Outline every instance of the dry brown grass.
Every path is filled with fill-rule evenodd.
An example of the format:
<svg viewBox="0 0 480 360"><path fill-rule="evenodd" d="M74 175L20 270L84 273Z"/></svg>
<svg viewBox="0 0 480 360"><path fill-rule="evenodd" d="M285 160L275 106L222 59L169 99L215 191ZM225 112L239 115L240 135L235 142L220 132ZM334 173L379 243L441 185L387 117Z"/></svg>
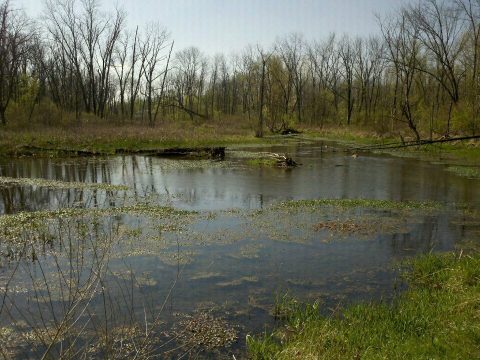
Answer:
<svg viewBox="0 0 480 360"><path fill-rule="evenodd" d="M184 121L166 121L158 122L156 126L152 128L144 124L122 123L117 122L108 123L104 121L90 121L75 125L48 126L35 124L30 126L9 126L0 129L0 154L21 153L21 149L26 146L31 146L49 149L92 150L102 153L109 153L117 149L131 150L180 146L196 146L221 145L235 143L256 142L260 141L254 137L254 124L236 117L230 117L219 120L198 122Z"/></svg>

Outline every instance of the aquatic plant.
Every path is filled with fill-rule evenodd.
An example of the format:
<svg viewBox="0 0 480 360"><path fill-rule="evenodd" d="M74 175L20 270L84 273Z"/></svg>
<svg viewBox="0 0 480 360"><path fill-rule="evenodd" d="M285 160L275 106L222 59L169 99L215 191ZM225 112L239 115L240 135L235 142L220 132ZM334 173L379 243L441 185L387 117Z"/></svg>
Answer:
<svg viewBox="0 0 480 360"><path fill-rule="evenodd" d="M0 177L0 187L5 186L28 186L43 187L55 189L92 189L110 191L116 191L129 190L128 186L122 185L116 185L104 183L75 182L68 182L56 180L43 179L39 178L22 178Z"/></svg>
<svg viewBox="0 0 480 360"><path fill-rule="evenodd" d="M478 167L458 166L451 166L447 168L447 171L451 172L460 176L465 177L472 179L480 179L480 168Z"/></svg>
<svg viewBox="0 0 480 360"><path fill-rule="evenodd" d="M437 210L442 208L441 204L437 202L427 201L400 201L388 200L364 199L358 198L360 199L326 199L304 200L295 200L283 202L272 207L280 209L311 208L330 206L345 208L368 208L384 210L414 210L418 209L423 210Z"/></svg>

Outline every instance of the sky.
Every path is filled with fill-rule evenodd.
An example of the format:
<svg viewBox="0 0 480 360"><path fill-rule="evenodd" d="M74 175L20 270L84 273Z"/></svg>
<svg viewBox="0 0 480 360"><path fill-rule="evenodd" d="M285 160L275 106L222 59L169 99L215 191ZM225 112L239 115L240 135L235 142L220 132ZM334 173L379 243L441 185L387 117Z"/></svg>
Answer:
<svg viewBox="0 0 480 360"><path fill-rule="evenodd" d="M384 15L392 12L408 0L112 0L100 0L105 9L118 5L126 11L128 26L132 28L151 22L158 22L167 28L175 42L175 46L177 50L191 46L195 46L208 55L219 53L229 54L240 51L248 45L259 44L267 48L279 37L295 32L303 34L307 40L326 38L332 32L339 34L345 33L354 36L368 36L379 32L375 14ZM32 17L38 17L42 11L43 0L12 0L16 7L22 8Z"/></svg>

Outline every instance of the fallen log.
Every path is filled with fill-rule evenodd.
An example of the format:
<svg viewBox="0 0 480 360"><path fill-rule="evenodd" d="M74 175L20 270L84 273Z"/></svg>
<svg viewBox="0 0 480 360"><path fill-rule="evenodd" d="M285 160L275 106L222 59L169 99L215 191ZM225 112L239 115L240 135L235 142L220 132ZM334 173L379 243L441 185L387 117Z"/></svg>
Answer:
<svg viewBox="0 0 480 360"><path fill-rule="evenodd" d="M201 158L205 158L221 160L225 159L225 147L203 147L199 148L171 148L152 151L148 154L149 156L168 157L178 157Z"/></svg>
<svg viewBox="0 0 480 360"><path fill-rule="evenodd" d="M225 147L209 147L187 148L178 148L154 149L124 149L120 148L113 151L114 155L140 155L147 156L170 157L206 158L210 159L223 160L225 157ZM33 156L42 154L43 153L54 153L69 156L106 156L113 154L110 152L103 152L85 149L71 149L53 148L41 147L29 145L25 145L15 149L15 155Z"/></svg>
<svg viewBox="0 0 480 360"><path fill-rule="evenodd" d="M287 128L281 131L281 135L286 135L297 134L301 134L301 132L295 129L291 128Z"/></svg>

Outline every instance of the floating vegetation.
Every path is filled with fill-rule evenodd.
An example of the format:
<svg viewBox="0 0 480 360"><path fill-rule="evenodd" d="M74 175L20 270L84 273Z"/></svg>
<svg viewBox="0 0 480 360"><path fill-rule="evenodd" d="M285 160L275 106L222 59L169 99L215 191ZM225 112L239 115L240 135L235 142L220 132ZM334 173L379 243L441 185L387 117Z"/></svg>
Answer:
<svg viewBox="0 0 480 360"><path fill-rule="evenodd" d="M169 207L155 206L144 204L135 204L135 205L112 208L93 208L89 209L71 208L49 211L27 212L0 216L0 262L24 258L29 258L35 262L40 254L45 255L65 251L65 242L77 248L93 249L98 245L102 245L105 240L103 234L109 233L115 236L115 251L111 253L111 258L118 258L148 255L157 256L161 249L166 248L166 244L156 241L145 242L144 231L159 233L158 226L162 225L167 229L174 229L176 224L180 226L191 218L192 212L177 210ZM137 217L136 221L143 223L145 227L131 228L122 224L134 220L133 216ZM165 260L172 263L172 256L168 254ZM181 263L190 262L182 257ZM123 214L127 217L118 217Z"/></svg>
<svg viewBox="0 0 480 360"><path fill-rule="evenodd" d="M472 179L480 179L480 167L457 166L456 166L451 166L447 168L447 172L448 171L460 176L465 177Z"/></svg>
<svg viewBox="0 0 480 360"><path fill-rule="evenodd" d="M68 182L55 180L51 180L38 178L22 178L0 177L0 187L5 186L28 186L43 187L55 189L92 189L110 191L116 191L129 190L128 186L122 185L116 185L104 183L73 182Z"/></svg>
<svg viewBox="0 0 480 360"><path fill-rule="evenodd" d="M250 159L246 161L246 164L250 166L257 167L275 167L277 164L277 160L273 158L261 158L257 159Z"/></svg>
<svg viewBox="0 0 480 360"><path fill-rule="evenodd" d="M221 282L217 283L217 286L221 287L225 287L238 286L247 283L254 283L258 282L258 278L255 276L247 276L243 277L229 281Z"/></svg>
<svg viewBox="0 0 480 360"><path fill-rule="evenodd" d="M318 199L316 200L296 200L284 202L273 206L273 208L282 209L313 208L328 206L343 208L367 208L383 210L438 210L442 208L441 204L437 202L425 201L427 202L413 201L399 201L387 200L365 199Z"/></svg>
<svg viewBox="0 0 480 360"><path fill-rule="evenodd" d="M135 205L110 208L68 208L49 211L25 212L21 212L11 215L6 215L0 216L0 229L10 232L13 230L22 230L24 226L32 227L36 223L51 219L63 219L88 216L91 217L108 216L123 215L145 215L157 217L179 216L183 215L192 214L192 212L181 210L176 210L170 207L146 204L135 204Z"/></svg>
<svg viewBox="0 0 480 360"><path fill-rule="evenodd" d="M145 272L137 274L129 270L124 270L122 271L116 271L112 272L112 275L126 282L131 282L136 285L142 287L149 286L153 286L157 285L157 281L152 278L151 272Z"/></svg>
<svg viewBox="0 0 480 360"><path fill-rule="evenodd" d="M238 337L238 333L236 329L230 325L223 319L215 317L209 312L201 312L191 315L185 314L176 327L174 333L177 338L189 348L202 348L208 350L213 350L219 348L224 348L229 346L236 341Z"/></svg>
<svg viewBox="0 0 480 360"><path fill-rule="evenodd" d="M192 263L196 254L196 252L192 251L180 251L176 252L165 252L158 254L157 255L164 264L172 266L181 265L187 265Z"/></svg>
<svg viewBox="0 0 480 360"><path fill-rule="evenodd" d="M346 235L355 234L366 236L374 235L379 233L383 234L400 232L405 230L402 226L405 222L402 218L394 217L395 218L379 217L380 218L360 219L355 219L324 221L318 223L313 226L314 231L319 231L326 230L334 233L338 233Z"/></svg>
<svg viewBox="0 0 480 360"><path fill-rule="evenodd" d="M0 327L0 347L2 350L2 355L6 358L11 357L13 358L15 354L16 346L18 346L19 339L17 334L15 332L11 327Z"/></svg>
<svg viewBox="0 0 480 360"><path fill-rule="evenodd" d="M193 281L200 280L205 280L223 276L222 275L222 274L218 272L199 272L194 275L190 277L190 280L195 280Z"/></svg>
<svg viewBox="0 0 480 360"><path fill-rule="evenodd" d="M143 359L150 358L157 347L160 340L158 339L156 334L149 329L145 330L145 325L127 324L129 325L118 326L111 329L106 333L101 333L98 339L86 349L90 359L97 358L128 359L138 358Z"/></svg>
<svg viewBox="0 0 480 360"><path fill-rule="evenodd" d="M255 159L263 156L264 152L245 151L243 150L232 150L227 152L229 157L239 159Z"/></svg>
<svg viewBox="0 0 480 360"><path fill-rule="evenodd" d="M194 169L200 169L204 168L211 169L217 169L230 168L234 166L234 163L227 161L205 160L178 160L164 159L155 160L155 165L159 167L163 171L183 170Z"/></svg>
<svg viewBox="0 0 480 360"><path fill-rule="evenodd" d="M336 245L324 245L322 237L337 241L344 235L352 244L362 236L371 239L383 239L381 235L409 232L418 224L443 213L441 204L354 199L350 200L306 200L276 204L261 210L194 212L177 210L171 207L155 206L153 200L123 207L86 209L74 208L0 216L0 252L11 245L3 240L6 233L14 229L21 235L20 240L40 240L37 244L47 243L48 254L37 263L51 261L49 249L53 247L61 268L69 266L68 254L73 247L73 258L92 259L91 244L102 244L102 236L112 233L110 247L106 250L112 267L106 271L105 287L121 291L131 290L142 294L158 294L165 286L165 278L176 269L187 265L182 272L188 282L202 289L193 293L197 304L211 300L211 293L205 290L205 284L216 293L228 294L224 303L240 298L238 294L248 293L248 303L237 303L229 314L241 318L270 314L283 315L272 310L272 290L268 280L272 274L261 275L257 262L271 266L270 261L289 258L289 251L299 250L300 255L307 252L313 256L331 251ZM184 317L174 326L175 334L166 328L166 341L181 351L208 351L230 346L237 338L239 331L221 318L214 317L211 310L217 304L209 304L200 312ZM303 298L344 300L356 294L366 294L377 289L364 283L355 288L355 278L341 274L334 283L341 284L340 289L328 292L333 275L327 273L323 280L299 274L289 266L281 284L302 293ZM45 275L49 285L49 295L42 288L43 277L38 277L39 282L34 285L40 297L33 303L46 308L51 300L61 305L67 299L61 292L69 288L70 283L54 276ZM108 340L111 350L124 349L127 359L132 350L131 344L142 339L135 328L129 326L114 330L114 324ZM467 221L473 232L476 228L474 212L454 211L448 210L453 219ZM99 333L91 348L92 357L102 356L106 344ZM30 290L26 295L16 290L8 292L11 297L34 300L35 291ZM238 263L239 272L229 272L232 262ZM120 265L125 260L129 268L124 270ZM90 310L99 311L96 301ZM76 287L84 291L85 287L78 283ZM73 246L67 244L72 239Z"/></svg>

